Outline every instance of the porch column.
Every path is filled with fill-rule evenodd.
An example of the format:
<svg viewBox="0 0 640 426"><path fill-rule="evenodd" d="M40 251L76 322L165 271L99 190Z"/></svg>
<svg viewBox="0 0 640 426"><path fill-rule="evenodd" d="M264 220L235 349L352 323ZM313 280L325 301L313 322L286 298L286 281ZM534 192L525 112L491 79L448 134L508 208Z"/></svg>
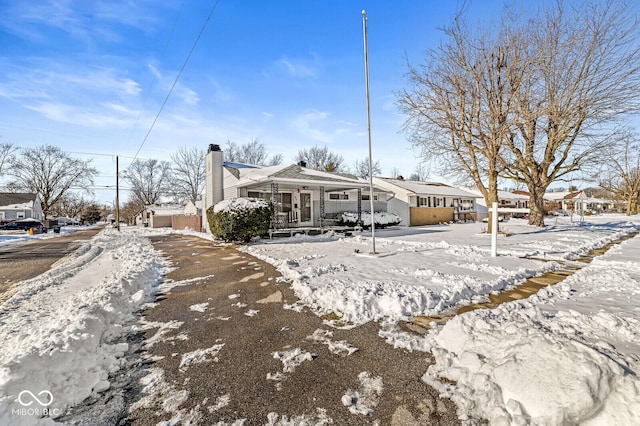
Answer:
<svg viewBox="0 0 640 426"><path fill-rule="evenodd" d="M324 186L320 186L320 225L322 229L324 227L325 213L325 190Z"/></svg>
<svg viewBox="0 0 640 426"><path fill-rule="evenodd" d="M358 188L357 193L357 225L362 227L362 218L361 220L362 214L362 192L361 188Z"/></svg>
<svg viewBox="0 0 640 426"><path fill-rule="evenodd" d="M279 207L279 191L278 184L276 183L271 183L271 198L274 209L273 212L272 220L273 228L277 228L277 222Z"/></svg>

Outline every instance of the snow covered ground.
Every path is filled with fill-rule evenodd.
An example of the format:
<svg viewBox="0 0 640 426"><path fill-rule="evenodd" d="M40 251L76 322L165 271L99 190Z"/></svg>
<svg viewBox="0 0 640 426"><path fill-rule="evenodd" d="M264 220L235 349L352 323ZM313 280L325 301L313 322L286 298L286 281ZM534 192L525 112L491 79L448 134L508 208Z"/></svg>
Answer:
<svg viewBox="0 0 640 426"><path fill-rule="evenodd" d="M87 228L83 226L62 226L59 233L54 233L52 229L46 233L30 235L28 232L22 231L8 231L0 230L0 246L3 246L17 243L43 239L54 238L74 232L81 229Z"/></svg>
<svg viewBox="0 0 640 426"><path fill-rule="evenodd" d="M493 309L478 310L457 316L443 325L432 324L432 329L423 337L400 331L395 324L398 320L409 320L415 315L437 315L451 313L461 306L485 300L488 293L510 288L546 271L561 268L563 263L640 228L640 218L608 215L588 218L582 227L566 218L550 219L545 230L530 227L522 220L513 220L501 224L501 229L511 236L499 236L498 257L490 258L490 236L480 233L485 225L474 223L378 231L376 235L376 257L368 255L371 250L371 239L365 235L342 239L298 237L247 246L246 251L275 265L291 281L301 302L322 312L335 312L347 323L357 324L377 319L386 324L380 334L392 344L413 350L431 351L437 361L422 378L458 403L460 417L470 424L483 417L492 424L553 425L560 424L629 425L640 424L640 281L640 236L618 245L556 286L545 288L526 300L510 302Z"/></svg>
<svg viewBox="0 0 640 426"><path fill-rule="evenodd" d="M417 228L384 229L376 232L377 256L371 256L370 233L344 238L332 235L265 240L243 247L245 251L274 264L291 283L301 301L287 308L295 309L304 304L322 313L335 312L348 327L376 319L384 325L379 335L398 347L432 352L436 360L422 378L458 403L460 416L470 424L483 417L493 424L640 424L640 343L640 236L620 244L558 285L543 289L529 299L507 303L494 309L469 312L432 327L425 336L401 331L396 322L416 316L452 313L460 306L485 300L489 293L513 287L530 277L562 267L563 263L640 228L640 217L609 215L588 218L581 227L565 218L549 219L545 230L530 227L521 219L500 224L509 237L499 236L498 257L490 257L490 236L482 233L484 224L468 223ZM52 423L43 413L54 417L91 394L109 389L108 374L120 368L122 356L127 349L123 336L140 321L136 312L151 299L168 267L144 236L172 231L123 227L120 233L108 228L83 246L75 256L59 263L47 273L21 284L21 290L0 307L0 424ZM385 387L374 377L362 377L363 386L343 401L347 410L361 409L352 403L360 393L374 402ZM192 309L206 310L205 299Z"/></svg>

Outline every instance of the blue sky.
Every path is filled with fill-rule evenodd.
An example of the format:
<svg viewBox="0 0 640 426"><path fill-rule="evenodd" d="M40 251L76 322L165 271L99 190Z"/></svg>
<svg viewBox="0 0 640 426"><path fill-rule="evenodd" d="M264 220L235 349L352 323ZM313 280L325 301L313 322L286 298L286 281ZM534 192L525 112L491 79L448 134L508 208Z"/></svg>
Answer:
<svg viewBox="0 0 640 426"><path fill-rule="evenodd" d="M367 9L373 157L380 162L384 176L396 168L404 175L410 175L418 161L401 131L403 120L393 101L406 84L407 59L413 63L421 62L424 50L438 46L442 35L438 28L450 23L460 3L455 1L408 0L404 1L260 1L220 0L173 92L142 148L141 144L216 1L88 0L0 0L0 141L27 148L50 143L81 158L93 158L100 172L96 185L114 185L115 155L120 155L123 170L140 148L139 157L166 159L181 146L206 148L211 142L224 146L228 140L241 144L257 138L270 152L283 154L284 163L292 163L298 150L321 145L343 156L348 167L368 156L361 9ZM498 20L503 1L473 0L468 3L469 15L481 21ZM115 198L110 191L96 191L96 198L106 202Z"/></svg>

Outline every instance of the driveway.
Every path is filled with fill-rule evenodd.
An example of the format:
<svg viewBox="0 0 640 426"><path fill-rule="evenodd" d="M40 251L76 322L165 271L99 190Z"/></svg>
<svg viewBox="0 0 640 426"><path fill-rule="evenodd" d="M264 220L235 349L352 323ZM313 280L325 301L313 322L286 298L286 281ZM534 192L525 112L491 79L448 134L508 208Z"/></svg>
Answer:
<svg viewBox="0 0 640 426"><path fill-rule="evenodd" d="M150 361L142 398L135 403L127 421L134 425L152 425L171 420L176 424L239 424L252 425L275 424L395 425L442 425L459 424L454 405L420 380L431 362L430 354L394 348L378 336L379 325L372 323L349 329L334 329L307 309L297 305L289 285L272 266L228 246L219 246L195 237L175 235L151 237L155 249L163 251L175 268L166 276L175 286L143 314L149 327L145 332L144 357Z"/></svg>

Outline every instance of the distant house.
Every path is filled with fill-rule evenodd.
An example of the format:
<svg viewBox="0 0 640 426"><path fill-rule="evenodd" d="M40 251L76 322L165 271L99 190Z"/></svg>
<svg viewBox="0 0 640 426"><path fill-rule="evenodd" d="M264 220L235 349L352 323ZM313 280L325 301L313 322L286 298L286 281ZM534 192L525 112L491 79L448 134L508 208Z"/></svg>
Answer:
<svg viewBox="0 0 640 426"><path fill-rule="evenodd" d="M370 212L370 190L368 182L348 175L318 171L308 168L303 164L268 166L262 166L225 162L220 146L211 144L206 156L206 186L203 195L203 208L205 215L207 209L221 201L241 197L252 197L274 201L276 212L273 225L285 227L319 227L335 222L338 212ZM374 188L373 198L375 212L387 211L387 196L392 196L386 189Z"/></svg>
<svg viewBox="0 0 640 426"><path fill-rule="evenodd" d="M573 210L576 214L584 214L585 212L596 213L600 213L615 209L615 201L605 199L588 197L584 191L572 191L568 192L549 192L544 194L545 204L545 208L549 211L560 209L569 211Z"/></svg>
<svg viewBox="0 0 640 426"><path fill-rule="evenodd" d="M172 216L184 215L185 206L176 204L155 204L146 206L139 219L137 222L149 227L153 228L168 227L172 227Z"/></svg>
<svg viewBox="0 0 640 426"><path fill-rule="evenodd" d="M511 192L502 190L498 190L498 205L499 209L513 209L514 213L517 212L519 213L528 212L530 196L518 191L516 192ZM488 216L489 207L487 207L485 199L481 192L476 188L470 188L464 187L463 189L472 193L475 197L477 216L477 220L482 220L489 217ZM498 215L504 215L509 216L509 213L502 212Z"/></svg>
<svg viewBox="0 0 640 426"><path fill-rule="evenodd" d="M8 222L19 219L34 218L32 219L43 220L43 213L40 198L38 194L30 193L0 193L0 222Z"/></svg>
<svg viewBox="0 0 640 426"><path fill-rule="evenodd" d="M378 177L374 177L375 184L394 193L394 197L388 200L388 211L396 214L402 218L401 225L410 226L421 226L468 219L475 220L476 213L475 206L475 195L468 191L440 183L420 182Z"/></svg>

